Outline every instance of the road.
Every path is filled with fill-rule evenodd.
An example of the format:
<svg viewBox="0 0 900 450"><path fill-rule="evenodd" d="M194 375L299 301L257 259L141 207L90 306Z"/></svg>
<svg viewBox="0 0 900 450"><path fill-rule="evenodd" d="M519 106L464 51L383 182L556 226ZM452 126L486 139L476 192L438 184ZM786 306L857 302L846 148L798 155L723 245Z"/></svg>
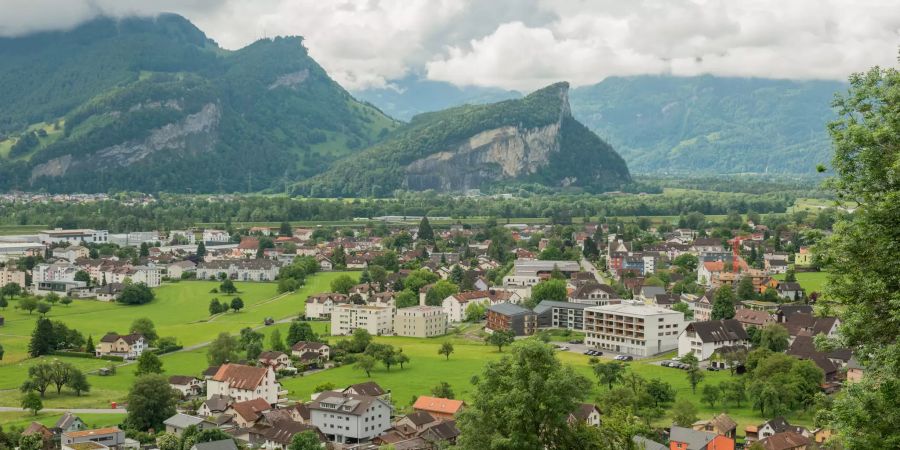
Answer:
<svg viewBox="0 0 900 450"><path fill-rule="evenodd" d="M586 258L582 257L581 264L583 268L585 268L593 274L596 280L600 283L607 284L603 277L594 265L589 261Z"/></svg>
<svg viewBox="0 0 900 450"><path fill-rule="evenodd" d="M123 408L115 409L83 409L76 408L72 409L68 408L45 408L40 410L43 412L71 412L75 414L127 414L127 410ZM21 408L15 407L0 407L0 412L23 412L28 411Z"/></svg>

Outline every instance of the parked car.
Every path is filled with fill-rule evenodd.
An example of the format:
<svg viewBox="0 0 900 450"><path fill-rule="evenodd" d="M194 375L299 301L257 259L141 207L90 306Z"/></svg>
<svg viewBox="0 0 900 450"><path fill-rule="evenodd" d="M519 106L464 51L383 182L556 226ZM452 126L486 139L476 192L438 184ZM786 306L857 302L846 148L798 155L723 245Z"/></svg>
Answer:
<svg viewBox="0 0 900 450"><path fill-rule="evenodd" d="M623 362L624 361L633 361L634 358L632 356L624 355L622 357Z"/></svg>
<svg viewBox="0 0 900 450"><path fill-rule="evenodd" d="M664 361L659 364L663 367L670 367L671 362L669 361Z"/></svg>
<svg viewBox="0 0 900 450"><path fill-rule="evenodd" d="M713 366L708 366L707 369L709 371L717 371L722 370L717 367Z"/></svg>
<svg viewBox="0 0 900 450"><path fill-rule="evenodd" d="M585 355L593 356L594 354L595 353L591 350L587 350L582 353Z"/></svg>
<svg viewBox="0 0 900 450"><path fill-rule="evenodd" d="M583 340L576 339L574 340L570 340L569 343L572 344L582 344L583 342Z"/></svg>
<svg viewBox="0 0 900 450"><path fill-rule="evenodd" d="M269 326L269 325L273 325L275 322L273 318L272 317L268 317L264 319L264 325Z"/></svg>

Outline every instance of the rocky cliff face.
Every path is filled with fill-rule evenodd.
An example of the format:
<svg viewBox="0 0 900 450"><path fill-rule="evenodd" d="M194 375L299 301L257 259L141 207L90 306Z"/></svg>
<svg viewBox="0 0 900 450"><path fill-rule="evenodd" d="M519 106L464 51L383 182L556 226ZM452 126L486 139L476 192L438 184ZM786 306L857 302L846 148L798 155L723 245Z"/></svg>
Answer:
<svg viewBox="0 0 900 450"><path fill-rule="evenodd" d="M551 154L559 151L559 122L533 129L522 129L510 126L485 131L473 136L454 148L439 152L413 162L406 169L405 187L414 190L432 189L442 191L458 191L477 188L487 183L534 174L538 169L548 164Z"/></svg>

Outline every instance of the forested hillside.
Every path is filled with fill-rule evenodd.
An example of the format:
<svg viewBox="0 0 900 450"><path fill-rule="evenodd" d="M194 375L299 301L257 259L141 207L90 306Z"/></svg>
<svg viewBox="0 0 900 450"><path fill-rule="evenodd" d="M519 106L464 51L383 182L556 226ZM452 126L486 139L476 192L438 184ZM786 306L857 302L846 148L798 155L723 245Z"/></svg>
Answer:
<svg viewBox="0 0 900 450"><path fill-rule="evenodd" d="M100 192L110 190L221 192L283 189L286 185L327 169L333 161L363 148L389 133L397 123L372 106L359 102L329 78L323 69L308 56L299 36L261 40L235 52L221 49L188 21L177 15L162 15L156 18L97 19L66 32L51 32L0 40L0 128L0 189Z"/></svg>
<svg viewBox="0 0 900 450"><path fill-rule="evenodd" d="M630 181L628 169L620 156L608 145L570 116L567 83L557 83L517 100L510 100L484 105L468 105L420 115L380 143L335 165L330 171L299 184L296 191L300 194L319 197L387 195L398 189L452 191L480 188L497 183L532 182L554 187L572 187L594 191L613 190Z"/></svg>
<svg viewBox="0 0 900 450"><path fill-rule="evenodd" d="M650 172L694 174L769 173L794 174L814 174L817 163L828 163L832 156L825 125L835 117L830 106L835 93L844 89L843 83L827 81L801 81L712 77L633 76L609 78L598 84L574 89L571 96L573 114L617 149L635 172Z"/></svg>

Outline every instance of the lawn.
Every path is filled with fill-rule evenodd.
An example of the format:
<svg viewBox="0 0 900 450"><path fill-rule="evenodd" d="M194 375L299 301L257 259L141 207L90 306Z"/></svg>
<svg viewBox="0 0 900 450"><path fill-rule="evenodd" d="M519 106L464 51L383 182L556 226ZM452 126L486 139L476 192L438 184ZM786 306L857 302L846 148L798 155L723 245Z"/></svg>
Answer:
<svg viewBox="0 0 900 450"><path fill-rule="evenodd" d="M824 290L828 275L828 272L797 272L796 274L797 282L806 290L807 295L813 292L818 292L821 294ZM783 280L785 276L784 274L779 274L774 277L779 280Z"/></svg>
<svg viewBox="0 0 900 450"><path fill-rule="evenodd" d="M27 412L0 412L0 424L7 430L14 428L24 429L33 422L38 422L48 427L52 427L63 414L62 412L47 412L43 411L34 416ZM82 414L80 413L76 415L82 419L89 428L99 428L119 425L125 418L125 414Z"/></svg>

